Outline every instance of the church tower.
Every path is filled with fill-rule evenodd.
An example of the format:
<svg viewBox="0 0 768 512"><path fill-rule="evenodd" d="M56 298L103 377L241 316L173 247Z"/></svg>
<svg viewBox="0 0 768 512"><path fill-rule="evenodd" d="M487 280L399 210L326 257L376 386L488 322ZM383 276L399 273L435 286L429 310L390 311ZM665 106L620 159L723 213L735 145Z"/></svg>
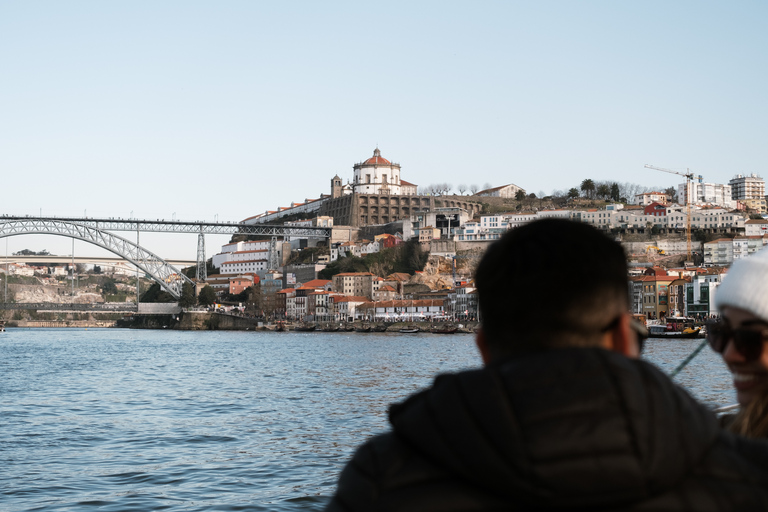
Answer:
<svg viewBox="0 0 768 512"><path fill-rule="evenodd" d="M342 182L341 178L336 174L331 181L331 198L338 198L342 196Z"/></svg>

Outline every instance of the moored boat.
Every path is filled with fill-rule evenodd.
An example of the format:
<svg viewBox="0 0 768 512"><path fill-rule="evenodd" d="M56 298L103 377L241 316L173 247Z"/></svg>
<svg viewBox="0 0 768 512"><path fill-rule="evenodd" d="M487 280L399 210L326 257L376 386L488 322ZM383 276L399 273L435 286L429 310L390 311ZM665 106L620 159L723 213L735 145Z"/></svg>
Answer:
<svg viewBox="0 0 768 512"><path fill-rule="evenodd" d="M399 331L401 333L416 333L420 332L420 328L418 326L414 325L411 325L400 328Z"/></svg>
<svg viewBox="0 0 768 512"><path fill-rule="evenodd" d="M660 324L658 325L648 325L649 337L653 338L676 339L685 339L700 338L704 336L704 333L700 327L690 327L680 330L671 329L669 325Z"/></svg>
<svg viewBox="0 0 768 512"><path fill-rule="evenodd" d="M295 326L293 330L295 331L302 332L307 332L316 330L316 325L314 324L300 324Z"/></svg>
<svg viewBox="0 0 768 512"><path fill-rule="evenodd" d="M440 334L452 334L458 332L458 327L451 325L444 325L442 326L434 326L430 331L431 333Z"/></svg>
<svg viewBox="0 0 768 512"><path fill-rule="evenodd" d="M355 331L358 332L371 332L372 328L370 324L363 324L356 327L355 326Z"/></svg>

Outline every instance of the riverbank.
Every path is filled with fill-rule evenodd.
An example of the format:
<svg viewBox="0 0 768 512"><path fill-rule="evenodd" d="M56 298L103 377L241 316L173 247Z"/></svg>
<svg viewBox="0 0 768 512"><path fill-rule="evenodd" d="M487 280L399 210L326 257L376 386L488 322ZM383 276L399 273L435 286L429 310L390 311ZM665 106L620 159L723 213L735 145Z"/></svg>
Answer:
<svg viewBox="0 0 768 512"><path fill-rule="evenodd" d="M299 322L264 322L258 319L243 316L209 312L187 311L177 315L135 315L118 321L116 326L125 328L144 329L167 329L189 331L206 330L229 331L307 331L306 324ZM371 326L372 330L381 329L377 332L397 332L407 326L416 326L420 331L429 332L432 328L444 324L429 322L394 322L372 323L359 321L346 323L313 323L316 332L321 332L329 330L329 326L339 327L338 331L359 332L364 326ZM457 332L468 333L474 332L476 325L475 321L467 324L457 324Z"/></svg>

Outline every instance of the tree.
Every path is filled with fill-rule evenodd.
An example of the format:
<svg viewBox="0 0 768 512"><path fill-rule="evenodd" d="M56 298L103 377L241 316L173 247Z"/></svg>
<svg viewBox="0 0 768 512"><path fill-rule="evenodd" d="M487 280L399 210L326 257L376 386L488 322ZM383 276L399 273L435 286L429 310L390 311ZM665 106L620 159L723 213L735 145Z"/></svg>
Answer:
<svg viewBox="0 0 768 512"><path fill-rule="evenodd" d="M102 285L102 293L105 295L114 295L118 293L118 289L117 289L115 280L111 278L107 278Z"/></svg>
<svg viewBox="0 0 768 512"><path fill-rule="evenodd" d="M474 184L473 183L470 187L470 190L473 195L477 193L479 189L478 185Z"/></svg>
<svg viewBox="0 0 768 512"><path fill-rule="evenodd" d="M606 184L602 184L596 187L598 188L596 189L598 197L604 199L608 198L610 194L610 187Z"/></svg>
<svg viewBox="0 0 768 512"><path fill-rule="evenodd" d="M157 303L171 303L176 301L172 295L162 289L158 283L153 283L145 293L140 296L140 302L150 303L148 302Z"/></svg>
<svg viewBox="0 0 768 512"><path fill-rule="evenodd" d="M96 274L101 274L102 272L101 266L95 265L93 269L93 273Z"/></svg>
<svg viewBox="0 0 768 512"><path fill-rule="evenodd" d="M191 284L185 281L182 286L181 296L179 300L179 306L183 308L188 308L193 306L196 304L197 300L194 295L194 290Z"/></svg>
<svg viewBox="0 0 768 512"><path fill-rule="evenodd" d="M574 188L570 188L567 194L567 197L570 199L575 199L579 197L579 193L578 189Z"/></svg>
<svg viewBox="0 0 768 512"><path fill-rule="evenodd" d="M634 203L635 199L635 196L645 190L645 188L637 184L629 183L624 183L619 185L620 191L620 197L626 198L625 203Z"/></svg>
<svg viewBox="0 0 768 512"><path fill-rule="evenodd" d="M521 189L517 191L515 195L515 199L518 201L523 201L521 200L525 199L525 192Z"/></svg>
<svg viewBox="0 0 768 512"><path fill-rule="evenodd" d="M664 192L667 196L670 203L675 203L678 201L677 196L677 192L675 188L676 187L669 187L664 190Z"/></svg>
<svg viewBox="0 0 768 512"><path fill-rule="evenodd" d="M198 298L198 303L203 306L210 306L216 302L216 294L212 287L206 284L199 293Z"/></svg>
<svg viewBox="0 0 768 512"><path fill-rule="evenodd" d="M457 187L457 189L460 193L462 196L467 190L467 185L465 184L459 184Z"/></svg>
<svg viewBox="0 0 768 512"><path fill-rule="evenodd" d="M580 188L586 198L593 198L595 190L595 185L592 179L584 179L581 184Z"/></svg>
<svg viewBox="0 0 768 512"><path fill-rule="evenodd" d="M610 196L612 200L617 202L620 201L621 196L620 194L619 185L615 182L611 184L610 191Z"/></svg>

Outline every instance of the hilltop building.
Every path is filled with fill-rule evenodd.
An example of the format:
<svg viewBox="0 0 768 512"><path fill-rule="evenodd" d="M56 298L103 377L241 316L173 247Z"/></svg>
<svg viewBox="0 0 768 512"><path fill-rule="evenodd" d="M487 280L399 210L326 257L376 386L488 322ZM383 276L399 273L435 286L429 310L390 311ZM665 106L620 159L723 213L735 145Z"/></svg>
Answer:
<svg viewBox="0 0 768 512"><path fill-rule="evenodd" d="M338 174L331 179L331 196L323 200L318 212L319 215L333 217L335 225L343 225L357 227L372 225L386 224L410 218L413 213L421 211L432 211L438 206L464 209L472 215L482 210L482 204L462 199L417 195L417 186L402 179L400 165L381 156L380 150L376 147L372 157L353 166L353 182L346 188Z"/></svg>
<svg viewBox="0 0 768 512"><path fill-rule="evenodd" d="M498 197L514 199L519 191L525 192L525 190L518 186L513 184L506 185L479 191L475 195L483 197Z"/></svg>

